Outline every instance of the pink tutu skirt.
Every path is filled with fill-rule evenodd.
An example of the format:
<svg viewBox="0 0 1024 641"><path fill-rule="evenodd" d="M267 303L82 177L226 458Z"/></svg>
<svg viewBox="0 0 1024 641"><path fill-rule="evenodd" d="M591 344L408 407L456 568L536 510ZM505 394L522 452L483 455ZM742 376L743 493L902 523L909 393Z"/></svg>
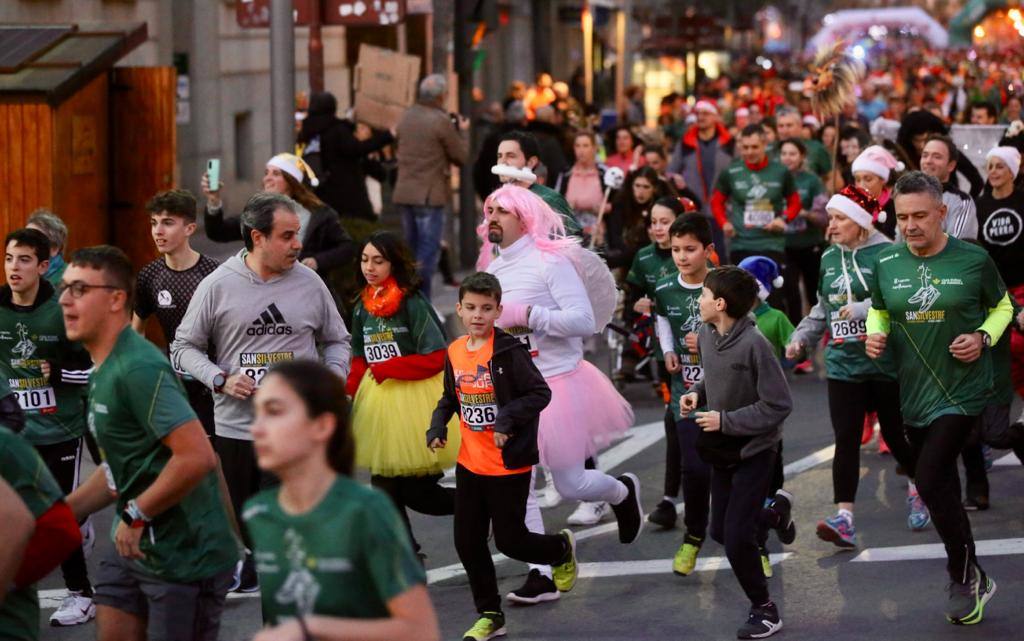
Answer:
<svg viewBox="0 0 1024 641"><path fill-rule="evenodd" d="M575 370L546 379L552 393L551 403L540 414L538 442L541 463L552 470L566 469L579 465L618 438L633 424L634 416L631 406L618 392L608 378L592 364L583 359Z"/></svg>

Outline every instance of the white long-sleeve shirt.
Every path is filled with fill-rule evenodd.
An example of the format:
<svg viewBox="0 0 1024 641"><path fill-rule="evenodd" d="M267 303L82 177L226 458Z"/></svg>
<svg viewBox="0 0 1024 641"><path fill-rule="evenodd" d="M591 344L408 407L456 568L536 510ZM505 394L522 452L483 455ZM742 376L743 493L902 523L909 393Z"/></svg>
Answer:
<svg viewBox="0 0 1024 641"><path fill-rule="evenodd" d="M486 270L497 277L502 287L502 302L533 306L527 322L529 333L526 337L538 368L546 378L574 370L583 358L583 339L594 333L594 314L584 285L569 259L559 255L540 251L531 237L525 236L501 251ZM523 330L513 328L513 333L522 336Z"/></svg>

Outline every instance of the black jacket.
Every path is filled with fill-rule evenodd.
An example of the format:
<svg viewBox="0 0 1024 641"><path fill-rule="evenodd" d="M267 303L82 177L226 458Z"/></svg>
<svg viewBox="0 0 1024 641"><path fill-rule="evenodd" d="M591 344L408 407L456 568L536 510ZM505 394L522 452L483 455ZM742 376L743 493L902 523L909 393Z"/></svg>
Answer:
<svg viewBox="0 0 1024 641"><path fill-rule="evenodd" d="M495 431L510 436L501 452L506 469L516 469L537 464L539 460L538 435L539 415L551 400L551 390L535 365L526 345L500 329L495 328L493 355L489 364L498 412L494 427ZM461 410L451 362L446 356L443 394L434 411L426 437L428 444L436 438L447 440L447 424L453 415Z"/></svg>
<svg viewBox="0 0 1024 641"><path fill-rule="evenodd" d="M331 271L338 267L349 264L355 255L356 249L353 239L341 225L338 214L330 207L325 205L311 212L309 227L299 258L300 260L311 257L317 261L317 272L325 281ZM207 237L216 242L243 241L239 217L225 217L222 210L212 212L206 207L204 213L204 221Z"/></svg>
<svg viewBox="0 0 1024 641"><path fill-rule="evenodd" d="M359 141L354 134L355 127L351 121L336 119L334 123L320 133L320 153L324 176L320 177L320 183L316 190L317 196L345 217L353 216L371 220L376 219L367 191L365 182L366 174L363 162L367 155L393 142L394 138L389 131L375 129L370 139Z"/></svg>

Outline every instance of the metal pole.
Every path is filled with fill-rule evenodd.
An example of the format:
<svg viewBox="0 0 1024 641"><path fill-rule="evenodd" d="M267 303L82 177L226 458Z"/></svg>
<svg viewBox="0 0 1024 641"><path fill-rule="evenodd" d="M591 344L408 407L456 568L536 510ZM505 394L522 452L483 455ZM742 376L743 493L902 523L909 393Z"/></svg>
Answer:
<svg viewBox="0 0 1024 641"><path fill-rule="evenodd" d="M293 4L292 0L274 0L270 3L271 87L271 139L274 154L293 151L294 143L295 77Z"/></svg>
<svg viewBox="0 0 1024 641"><path fill-rule="evenodd" d="M472 183L472 165L467 161L460 167L459 180L459 252L460 262L463 268L471 268L475 263L478 251L475 229L476 225L476 206ZM466 0L454 0L455 7L452 34L454 41L454 64L458 80L458 96L459 112L464 116L471 119L471 104L472 75L466 38L466 28L463 20L466 13ZM473 149L473 127L470 127L470 149Z"/></svg>
<svg viewBox="0 0 1024 641"><path fill-rule="evenodd" d="M308 72L310 93L324 92L324 73L323 44L321 31L322 13L321 0L310 0L310 8L311 12L309 28L308 55Z"/></svg>
<svg viewBox="0 0 1024 641"><path fill-rule="evenodd" d="M585 96L585 103L592 104L594 100L593 71L593 16L588 2L585 1L582 13L583 61Z"/></svg>

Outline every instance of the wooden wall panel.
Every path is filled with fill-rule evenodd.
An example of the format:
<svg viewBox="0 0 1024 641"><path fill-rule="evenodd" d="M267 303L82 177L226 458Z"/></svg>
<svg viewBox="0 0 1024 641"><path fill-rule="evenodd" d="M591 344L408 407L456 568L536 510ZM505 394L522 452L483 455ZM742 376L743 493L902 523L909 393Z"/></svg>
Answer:
<svg viewBox="0 0 1024 641"><path fill-rule="evenodd" d="M0 198L0 231L4 235L10 231L23 226L28 214L40 207L51 207L53 202L52 182L53 156L52 138L53 114L49 106L35 103L0 103Z"/></svg>

